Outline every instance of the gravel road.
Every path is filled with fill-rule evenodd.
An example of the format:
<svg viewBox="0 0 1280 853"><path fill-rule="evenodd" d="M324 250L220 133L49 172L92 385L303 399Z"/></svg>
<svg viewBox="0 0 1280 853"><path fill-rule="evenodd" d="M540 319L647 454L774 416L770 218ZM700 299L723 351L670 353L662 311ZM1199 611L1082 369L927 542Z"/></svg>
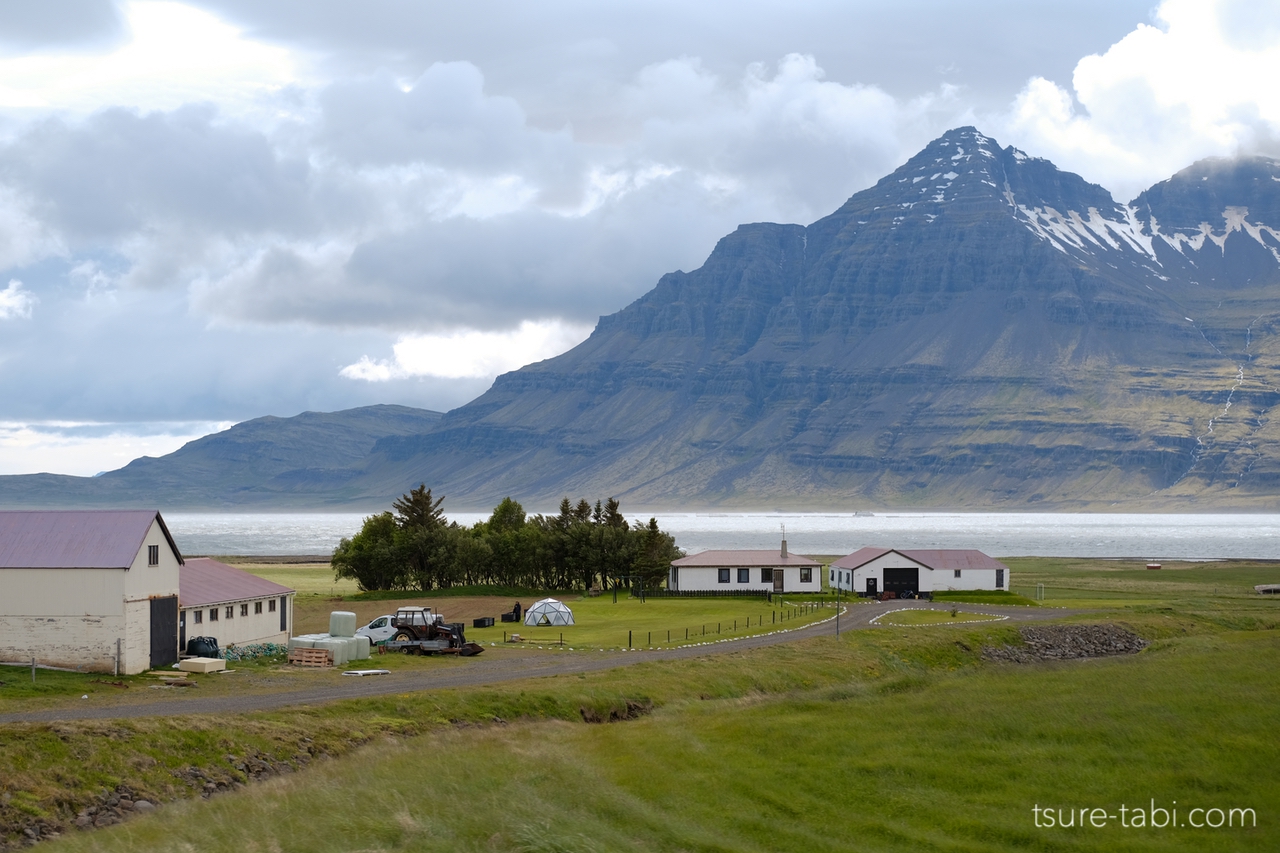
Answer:
<svg viewBox="0 0 1280 853"><path fill-rule="evenodd" d="M86 708L70 707L20 713L0 714L0 724L113 719L192 714L234 714L309 705L349 699L443 689L481 686L515 680L601 671L646 662L686 659L766 647L836 634L835 618L803 628L711 643L669 649L608 652L568 652L516 657L468 659L465 664L442 671L394 673L390 675L343 679L342 683L277 692L219 696L207 698L193 696L132 704L122 703ZM906 608L948 610L952 605L917 601L899 601L848 607L839 619L841 631L874 628L871 620L887 611ZM1052 620L1078 612L1064 609L962 605L962 612L1005 616L1010 621L1025 622Z"/></svg>

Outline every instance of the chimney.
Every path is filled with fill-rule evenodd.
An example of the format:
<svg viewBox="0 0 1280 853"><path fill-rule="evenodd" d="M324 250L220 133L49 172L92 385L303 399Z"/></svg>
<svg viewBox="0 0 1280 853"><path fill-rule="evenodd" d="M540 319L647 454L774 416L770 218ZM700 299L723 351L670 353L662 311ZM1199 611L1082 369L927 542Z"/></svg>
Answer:
<svg viewBox="0 0 1280 853"><path fill-rule="evenodd" d="M787 541L784 537L781 541L781 557L785 559L788 555Z"/></svg>

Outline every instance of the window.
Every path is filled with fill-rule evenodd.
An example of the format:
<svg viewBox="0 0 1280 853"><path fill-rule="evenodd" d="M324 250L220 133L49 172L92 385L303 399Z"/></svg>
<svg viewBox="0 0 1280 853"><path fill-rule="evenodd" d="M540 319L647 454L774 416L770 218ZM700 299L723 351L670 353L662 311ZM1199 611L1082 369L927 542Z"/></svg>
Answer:
<svg viewBox="0 0 1280 853"><path fill-rule="evenodd" d="M229 620L234 618L234 605L229 605L225 607L225 619Z"/></svg>
<svg viewBox="0 0 1280 853"><path fill-rule="evenodd" d="M240 616L245 617L248 615L248 603L244 603L240 605Z"/></svg>
<svg viewBox="0 0 1280 853"><path fill-rule="evenodd" d="M203 611L199 610L193 611L194 624L202 624Z"/></svg>
<svg viewBox="0 0 1280 853"><path fill-rule="evenodd" d="M159 545L148 545L148 566L159 566Z"/></svg>
<svg viewBox="0 0 1280 853"><path fill-rule="evenodd" d="M996 589L1004 589L1004 569L996 569Z"/></svg>
<svg viewBox="0 0 1280 853"><path fill-rule="evenodd" d="M276 612L276 602L274 598L268 602L268 612Z"/></svg>
<svg viewBox="0 0 1280 853"><path fill-rule="evenodd" d="M209 621L211 622L218 621L219 612L217 608L211 608L209 612Z"/></svg>
<svg viewBox="0 0 1280 853"><path fill-rule="evenodd" d="M730 570L727 568L722 568L718 570L718 583L729 583L730 579Z"/></svg>
<svg viewBox="0 0 1280 853"><path fill-rule="evenodd" d="M766 568L762 568L760 574L760 579L761 583L773 583L773 567L768 567Z"/></svg>
<svg viewBox="0 0 1280 853"><path fill-rule="evenodd" d="M956 569L955 571L954 569L954 578L961 578L961 571L960 569Z"/></svg>
<svg viewBox="0 0 1280 853"><path fill-rule="evenodd" d="M836 573L835 570L829 570L829 583L835 583L836 579L835 577Z"/></svg>
<svg viewBox="0 0 1280 853"><path fill-rule="evenodd" d="M800 570L800 583L811 583L813 571L811 567L802 567Z"/></svg>
<svg viewBox="0 0 1280 853"><path fill-rule="evenodd" d="M388 620L384 617L381 617L372 622L369 627L374 629L379 628L383 628L387 627Z"/></svg>
<svg viewBox="0 0 1280 853"><path fill-rule="evenodd" d="M254 603L254 611L255 615L263 613L263 603L260 601Z"/></svg>
<svg viewBox="0 0 1280 853"><path fill-rule="evenodd" d="M750 573L748 568L739 568L737 572L737 583L749 583L749 575Z"/></svg>

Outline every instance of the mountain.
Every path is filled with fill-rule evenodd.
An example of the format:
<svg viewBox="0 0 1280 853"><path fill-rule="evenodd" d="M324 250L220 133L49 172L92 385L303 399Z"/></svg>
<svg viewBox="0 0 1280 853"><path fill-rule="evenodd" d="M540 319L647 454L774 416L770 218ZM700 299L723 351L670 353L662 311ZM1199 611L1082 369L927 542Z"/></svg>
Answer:
<svg viewBox="0 0 1280 853"><path fill-rule="evenodd" d="M81 478L0 478L0 501L56 502L92 493L94 502L140 503L212 506L379 506L422 481L456 508L489 508L509 494L532 506L554 506L562 495L617 496L627 505L653 507L923 507L1097 509L1278 508L1280 448L1269 422L1280 393L1280 163L1264 158L1202 160L1122 205L1104 189L968 128L952 130L834 213L808 226L752 223L721 239L701 269L664 275L652 291L599 323L589 339L563 355L500 376L482 397L444 415L382 407L311 418L370 416L345 444L317 426L311 443L278 437L297 419L250 421L158 460L141 460L85 485ZM393 409L403 419L382 426Z"/></svg>
<svg viewBox="0 0 1280 853"><path fill-rule="evenodd" d="M1131 501L1146 507L1274 506L1280 451L1267 425L1279 393L1280 319L1280 163L1262 158L1201 161L1123 206L1100 187L965 127L945 134L875 186L854 195L837 212L810 225L746 224L720 242L700 270L667 274L650 293L600 323L587 341L563 355L502 376L479 399L447 414L429 435L383 438L363 467L371 484L423 480L479 506L509 493L547 502L562 494L615 494L633 505L1091 507Z"/></svg>
<svg viewBox="0 0 1280 853"><path fill-rule="evenodd" d="M19 508L46 506L110 506L131 505L211 509L250 506L268 507L345 505L347 483L358 472L352 467L367 458L378 440L386 437L422 433L435 427L442 416L439 412L389 405L379 405L331 413L306 412L289 418L267 416L240 423L224 431L202 437L161 458L142 457L119 469L91 478L44 474L0 477L0 506Z"/></svg>

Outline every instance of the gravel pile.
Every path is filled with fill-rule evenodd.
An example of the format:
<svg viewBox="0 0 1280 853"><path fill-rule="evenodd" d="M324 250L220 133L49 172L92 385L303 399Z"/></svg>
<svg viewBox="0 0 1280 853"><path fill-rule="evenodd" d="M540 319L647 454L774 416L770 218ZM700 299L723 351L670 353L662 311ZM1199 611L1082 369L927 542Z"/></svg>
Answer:
<svg viewBox="0 0 1280 853"><path fill-rule="evenodd" d="M1147 647L1147 642L1124 628L1109 624L1095 625L1067 625L1023 626L1019 630L1026 646L983 647L983 657L988 660L1022 663L1040 661L1102 657L1136 653Z"/></svg>

